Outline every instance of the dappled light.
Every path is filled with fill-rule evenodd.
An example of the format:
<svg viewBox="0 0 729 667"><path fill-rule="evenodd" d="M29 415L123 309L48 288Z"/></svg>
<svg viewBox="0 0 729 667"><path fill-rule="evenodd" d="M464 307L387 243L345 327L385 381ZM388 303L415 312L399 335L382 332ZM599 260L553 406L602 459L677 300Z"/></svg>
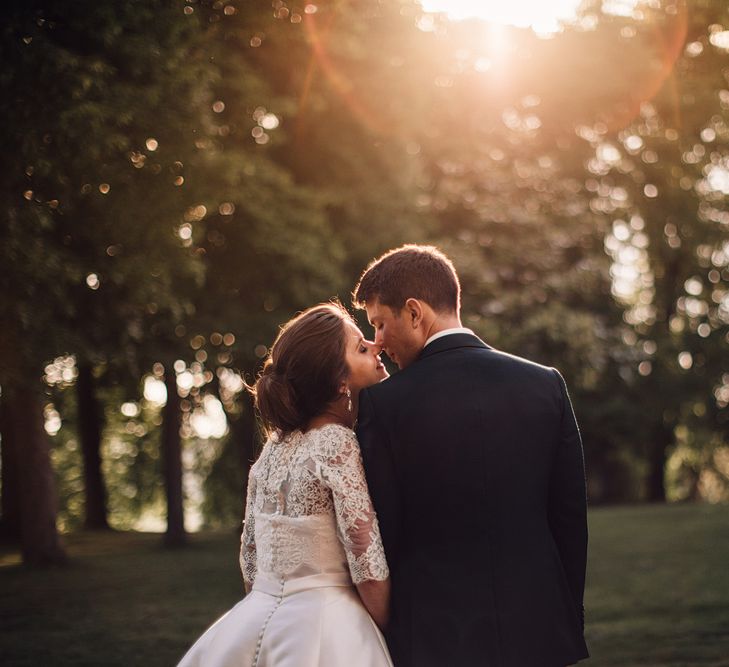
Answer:
<svg viewBox="0 0 729 667"><path fill-rule="evenodd" d="M144 380L144 389L143 394L145 399L154 405L160 406L165 405L167 398L167 392L164 383L152 376L147 376Z"/></svg>

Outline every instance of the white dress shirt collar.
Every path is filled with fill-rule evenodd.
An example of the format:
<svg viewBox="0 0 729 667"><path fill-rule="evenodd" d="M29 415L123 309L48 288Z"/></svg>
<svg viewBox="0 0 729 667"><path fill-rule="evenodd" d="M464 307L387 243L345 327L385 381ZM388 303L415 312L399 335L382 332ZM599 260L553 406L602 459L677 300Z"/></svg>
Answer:
<svg viewBox="0 0 729 667"><path fill-rule="evenodd" d="M425 347L431 343L439 338L449 335L456 334L469 334L474 335L472 330L464 327L457 327L443 330L433 335L426 340Z"/></svg>

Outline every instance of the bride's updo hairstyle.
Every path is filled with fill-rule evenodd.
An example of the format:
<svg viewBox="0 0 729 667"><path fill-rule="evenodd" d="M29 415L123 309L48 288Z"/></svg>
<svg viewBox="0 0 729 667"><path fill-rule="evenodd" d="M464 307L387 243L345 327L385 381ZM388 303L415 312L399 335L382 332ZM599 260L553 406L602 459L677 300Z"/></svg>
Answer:
<svg viewBox="0 0 729 667"><path fill-rule="evenodd" d="M348 312L338 303L332 302L311 307L293 318L282 327L273 345L256 382L250 389L267 431L285 436L296 430L303 429L311 419L322 412L326 406L340 397L340 386L349 373L346 357L346 321L353 321Z"/></svg>

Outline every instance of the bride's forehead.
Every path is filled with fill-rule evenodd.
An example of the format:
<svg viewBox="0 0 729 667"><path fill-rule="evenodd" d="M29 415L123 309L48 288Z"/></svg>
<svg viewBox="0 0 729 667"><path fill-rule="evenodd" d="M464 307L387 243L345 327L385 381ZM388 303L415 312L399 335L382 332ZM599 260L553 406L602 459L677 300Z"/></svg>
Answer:
<svg viewBox="0 0 729 667"><path fill-rule="evenodd" d="M345 323L347 330L347 335L358 340L364 337L361 332L357 325L347 320Z"/></svg>

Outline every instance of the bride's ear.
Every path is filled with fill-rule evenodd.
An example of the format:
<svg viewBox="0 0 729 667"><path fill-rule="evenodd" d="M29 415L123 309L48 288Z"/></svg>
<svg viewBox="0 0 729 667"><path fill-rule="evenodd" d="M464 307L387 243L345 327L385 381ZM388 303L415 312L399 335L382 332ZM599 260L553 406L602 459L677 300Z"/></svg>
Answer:
<svg viewBox="0 0 729 667"><path fill-rule="evenodd" d="M423 319L424 312L422 303L418 299L410 298L405 303L405 309L409 322L413 329L417 329Z"/></svg>

